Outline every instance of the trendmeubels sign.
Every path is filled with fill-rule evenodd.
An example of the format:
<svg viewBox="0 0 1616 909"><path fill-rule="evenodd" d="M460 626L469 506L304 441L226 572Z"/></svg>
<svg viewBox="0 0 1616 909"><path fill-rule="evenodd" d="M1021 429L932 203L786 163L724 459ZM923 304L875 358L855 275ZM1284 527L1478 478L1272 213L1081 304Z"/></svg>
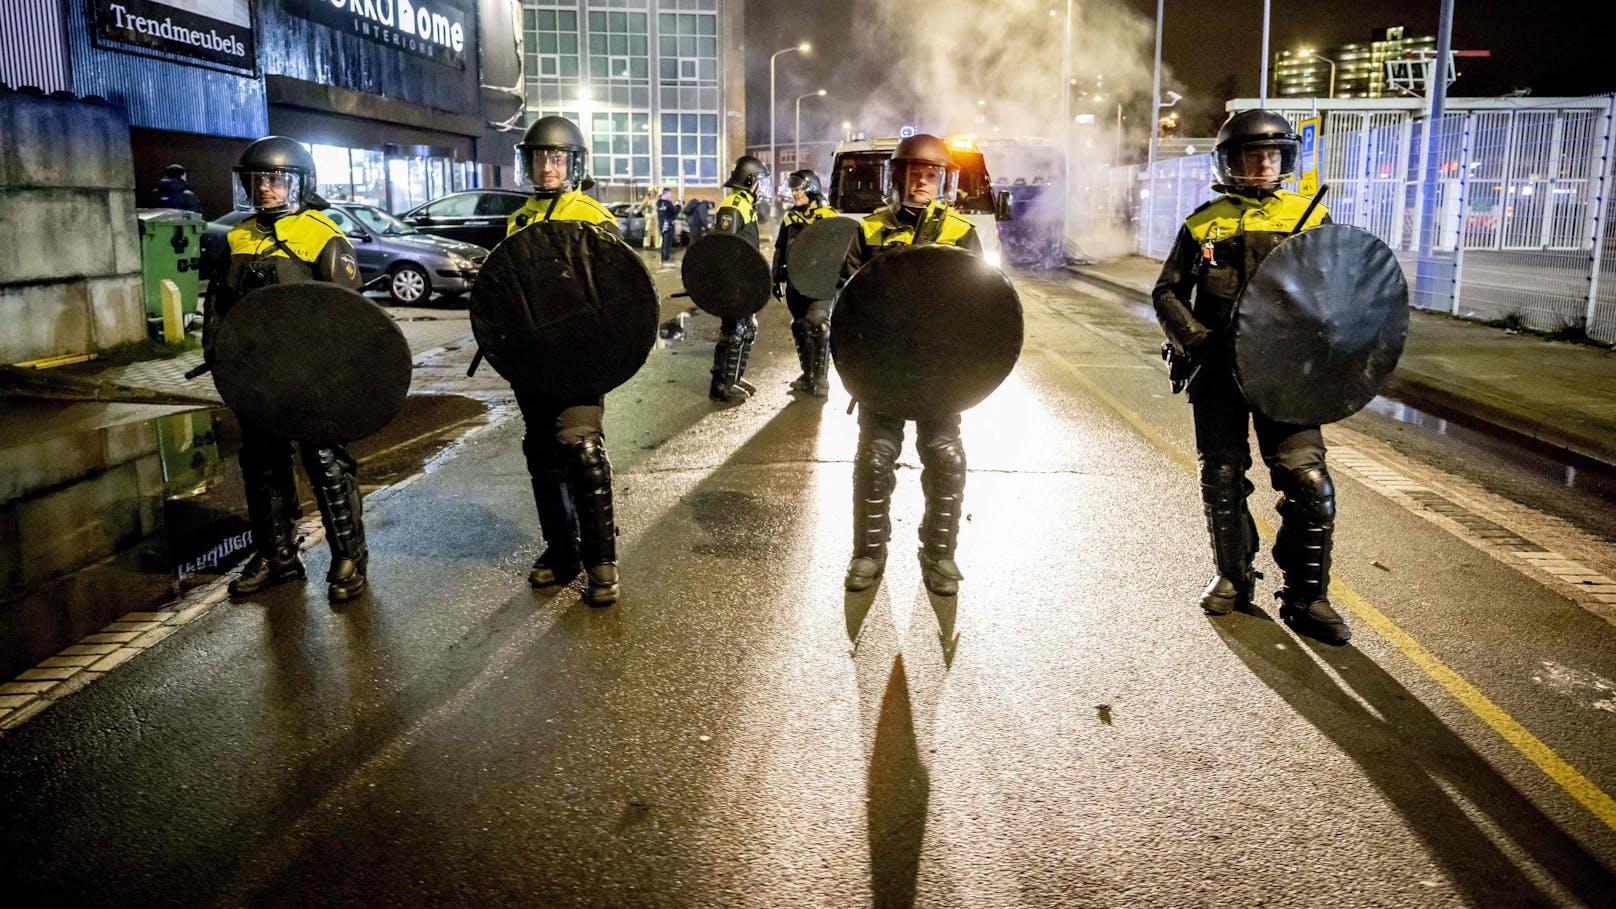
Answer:
<svg viewBox="0 0 1616 909"><path fill-rule="evenodd" d="M469 38L466 27L466 16L460 7L446 0L283 0L282 6L288 13L422 56L445 65L463 69L465 65L465 48Z"/></svg>
<svg viewBox="0 0 1616 909"><path fill-rule="evenodd" d="M92 0L96 25L95 40L98 45L157 52L249 72L255 70L249 0Z"/></svg>

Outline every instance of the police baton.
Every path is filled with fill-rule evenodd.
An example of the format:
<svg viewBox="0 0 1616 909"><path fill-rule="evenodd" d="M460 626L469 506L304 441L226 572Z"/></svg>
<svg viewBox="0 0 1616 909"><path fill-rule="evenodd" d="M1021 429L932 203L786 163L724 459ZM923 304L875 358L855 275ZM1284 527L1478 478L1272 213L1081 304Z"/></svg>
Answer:
<svg viewBox="0 0 1616 909"><path fill-rule="evenodd" d="M187 380L192 380L210 371L212 367L210 363L205 362L200 365L184 373L183 378Z"/></svg>

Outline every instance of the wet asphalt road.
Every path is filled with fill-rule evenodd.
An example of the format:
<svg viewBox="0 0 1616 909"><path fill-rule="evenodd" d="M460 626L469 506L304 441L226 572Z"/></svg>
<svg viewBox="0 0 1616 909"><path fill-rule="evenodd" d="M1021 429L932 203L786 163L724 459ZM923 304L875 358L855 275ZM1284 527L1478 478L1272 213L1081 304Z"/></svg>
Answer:
<svg viewBox="0 0 1616 909"><path fill-rule="evenodd" d="M1072 906L1515 906L1616 904L1616 834L1597 797L1616 791L1616 629L1543 582L1339 470L1338 586L1387 622L1377 631L1355 610L1353 645L1328 649L1295 636L1264 610L1209 620L1195 604L1210 572L1185 406L1171 397L1138 317L1053 276L1020 275L1029 336L1017 373L964 423L970 465L958 600L928 596L910 549L922 506L912 446L899 473L893 554L882 586L862 596L844 594L854 423L839 392L823 405L786 394L796 370L782 308L768 308L751 376L763 394L738 408L716 409L703 396L715 322L700 316L608 402L625 599L607 610L582 607L576 590L529 591L523 578L539 544L514 418L499 418L437 459L426 473L368 506L374 592L338 610L323 601L324 554L310 553L311 584L216 608L135 661L0 738L0 874L13 905ZM1523 729L1576 776L1548 773L1497 729ZM1497 712L1465 706L1444 666ZM1254 508L1272 522L1272 497L1259 470ZM1264 553L1265 596L1279 577Z"/></svg>

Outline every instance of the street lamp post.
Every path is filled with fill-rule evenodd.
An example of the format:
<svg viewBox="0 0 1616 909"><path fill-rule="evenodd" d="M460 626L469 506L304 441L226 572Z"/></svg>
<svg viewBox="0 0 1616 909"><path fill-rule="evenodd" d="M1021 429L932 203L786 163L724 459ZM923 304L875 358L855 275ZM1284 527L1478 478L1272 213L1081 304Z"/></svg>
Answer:
<svg viewBox="0 0 1616 909"><path fill-rule="evenodd" d="M802 99L810 97L821 97L826 95L826 89L821 89L800 95L796 98L795 105L794 130L794 168L801 170L800 145L800 107Z"/></svg>
<svg viewBox="0 0 1616 909"><path fill-rule="evenodd" d="M775 132L776 117L775 110L775 67L776 59L783 54L796 52L805 54L811 51L810 42L804 41L795 46L783 49L771 54L769 61L770 82L769 103L770 112L769 139L770 156L769 167L771 172L779 169L776 157Z"/></svg>
<svg viewBox="0 0 1616 909"><path fill-rule="evenodd" d="M1328 84L1328 92L1327 97L1333 98L1336 73L1336 62L1329 58L1325 57L1310 49L1304 49L1300 55L1305 58L1310 56L1316 59L1324 61L1330 65L1330 74Z"/></svg>

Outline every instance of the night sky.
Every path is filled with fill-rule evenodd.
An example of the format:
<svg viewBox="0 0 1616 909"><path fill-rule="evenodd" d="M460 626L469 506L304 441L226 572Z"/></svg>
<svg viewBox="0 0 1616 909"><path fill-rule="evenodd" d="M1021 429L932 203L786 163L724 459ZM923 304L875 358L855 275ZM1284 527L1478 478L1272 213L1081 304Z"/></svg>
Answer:
<svg viewBox="0 0 1616 909"><path fill-rule="evenodd" d="M840 138L841 122L891 74L902 54L901 40L884 49L869 47L867 20L873 4L914 3L916 28L928 28L927 4L919 0L745 0L749 143L767 142L769 54L806 38L817 46L813 56L783 55L777 65L778 142L790 142L793 100L802 93L826 87L828 98L803 101L803 140ZM1616 92L1616 67L1611 66L1608 31L1594 25L1593 12L1605 6L1584 2L1536 5L1515 0L1456 0L1453 48L1490 50L1491 58L1459 62L1461 77L1449 90L1456 96L1493 96L1528 87L1534 97L1575 96ZM1209 134L1222 119L1223 91L1232 86L1239 97L1256 97L1260 62L1262 6L1259 0L1167 0L1163 40L1164 88L1182 92L1193 133ZM1272 7L1271 51L1368 41L1373 28L1402 24L1411 35L1435 34L1440 8L1436 0L1416 3L1387 0L1353 0L1349 2L1275 2ZM1108 0L1134 9L1146 23L1154 19L1155 0ZM1127 109L1130 122L1143 123L1148 85ZM983 16L994 16L995 2L982 0ZM1143 66L1149 67L1150 45L1142 46ZM1551 15L1533 14L1540 9L1554 10Z"/></svg>

